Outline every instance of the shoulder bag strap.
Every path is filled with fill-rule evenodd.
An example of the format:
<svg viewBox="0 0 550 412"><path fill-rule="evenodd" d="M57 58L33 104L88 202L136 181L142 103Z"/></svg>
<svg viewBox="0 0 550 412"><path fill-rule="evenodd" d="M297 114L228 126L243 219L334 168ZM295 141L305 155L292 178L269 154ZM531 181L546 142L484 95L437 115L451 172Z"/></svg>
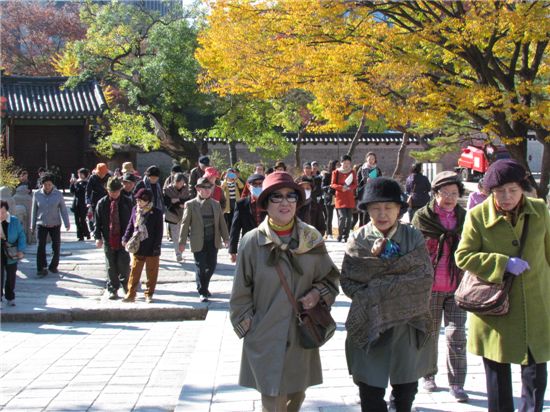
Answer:
<svg viewBox="0 0 550 412"><path fill-rule="evenodd" d="M278 262L275 266L282 286L286 293L289 301L291 304L297 316L299 316L300 312L300 310L297 302L289 287L282 270L279 263Z"/></svg>

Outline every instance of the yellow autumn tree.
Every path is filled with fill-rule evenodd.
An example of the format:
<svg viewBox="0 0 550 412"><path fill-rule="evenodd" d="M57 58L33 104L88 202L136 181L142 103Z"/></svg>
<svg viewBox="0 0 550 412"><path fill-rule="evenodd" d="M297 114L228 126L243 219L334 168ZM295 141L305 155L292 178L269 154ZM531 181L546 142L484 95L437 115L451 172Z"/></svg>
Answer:
<svg viewBox="0 0 550 412"><path fill-rule="evenodd" d="M526 140L528 131L532 131L545 150L539 194L545 194L550 172L550 143L548 139L548 60L546 52L550 32L547 3L540 1L525 2L519 1L417 1L413 2L322 0L303 2L289 0L267 1L237 0L220 0L213 3L207 27L200 35L197 57L205 69L202 83L221 94L244 93L262 97L278 95L290 89L302 88L315 96L330 122L338 126L352 112L361 110L371 116L384 118L390 127L406 131L418 130L447 132L455 127L482 129L492 138L501 138L514 158L526 165Z"/></svg>

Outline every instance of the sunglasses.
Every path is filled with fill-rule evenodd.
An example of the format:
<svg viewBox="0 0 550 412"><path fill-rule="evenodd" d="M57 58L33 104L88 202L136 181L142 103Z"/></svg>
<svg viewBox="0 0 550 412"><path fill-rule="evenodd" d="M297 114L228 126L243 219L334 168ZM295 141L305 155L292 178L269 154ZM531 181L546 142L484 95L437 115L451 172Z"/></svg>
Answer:
<svg viewBox="0 0 550 412"><path fill-rule="evenodd" d="M293 193L289 193L285 196L279 193L274 193L269 196L269 200L273 203L280 203L285 199L290 203L295 203L297 202L299 198L299 194L295 192L291 192Z"/></svg>

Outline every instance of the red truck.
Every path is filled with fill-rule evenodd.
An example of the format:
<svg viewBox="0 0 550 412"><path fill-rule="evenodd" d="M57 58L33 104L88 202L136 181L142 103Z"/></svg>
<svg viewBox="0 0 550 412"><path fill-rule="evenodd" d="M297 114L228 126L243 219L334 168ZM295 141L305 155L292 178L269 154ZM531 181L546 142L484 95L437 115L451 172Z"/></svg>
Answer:
<svg viewBox="0 0 550 412"><path fill-rule="evenodd" d="M504 146L496 146L492 144L488 144L480 147L471 145L461 149L461 154L458 160L458 165L455 169L456 172L461 174L463 181L469 182L480 178L487 170L490 164L499 159L509 158L510 156L508 152Z"/></svg>

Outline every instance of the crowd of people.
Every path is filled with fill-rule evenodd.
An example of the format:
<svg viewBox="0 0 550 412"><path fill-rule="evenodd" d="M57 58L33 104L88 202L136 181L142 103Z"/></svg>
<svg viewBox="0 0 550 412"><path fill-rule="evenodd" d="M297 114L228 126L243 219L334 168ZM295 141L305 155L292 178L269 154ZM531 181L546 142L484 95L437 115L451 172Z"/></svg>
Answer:
<svg viewBox="0 0 550 412"><path fill-rule="evenodd" d="M70 181L78 240L94 237L98 248L104 248L109 298L117 300L120 287L124 292L123 302L134 302L143 267L146 272L145 300L152 303L158 275L162 240L165 229L173 245L175 261L181 261L188 241L195 260L197 293L201 302L210 299L209 283L216 269L218 250L226 246L236 267L230 302L230 319L243 344L239 384L259 390L264 411L299 411L308 387L322 382L320 350L302 347L299 337L299 325L286 283L303 310L332 305L340 290L352 300L347 319L345 351L349 372L358 387L362 411L388 411L384 398L387 385L391 384L390 407L399 412L411 410L420 380L426 391L437 391L438 339L442 321L445 329L447 374L450 395L458 402L470 401L464 386L467 373L466 350L482 357L486 374L489 412L514 411L510 364L521 364L522 391L519 411L542 411L547 381L546 363L550 356L550 215L545 202L524 195L530 189L525 168L510 159L494 161L477 190L469 195L466 210L458 203L466 191L457 173L445 170L429 181L418 164L412 166L403 191L399 182L384 176L372 151L361 165L354 166L348 154L322 168L317 162L304 162L301 172L293 178L282 161L267 169L260 163L246 179L233 167L221 172L204 155L189 175L176 165L162 185L158 166L148 166L142 178L128 161L111 176L106 164L99 163L91 173L84 168ZM38 235L37 276L58 272L61 223L69 230L68 213L62 196L46 172L33 196L30 230ZM466 270L489 282L502 283L506 277L513 277L508 315L496 316L464 312L453 298ZM14 305L15 273L26 244L23 226L9 211L9 203L2 201L0 208L2 247L2 291L10 305ZM341 268L337 269L327 251L326 241L334 236L347 245ZM46 237L52 238L52 260L46 262ZM521 233L531 227L525 246L520 244ZM334 208L337 213L338 229L332 227ZM411 223L400 220L406 212Z"/></svg>

